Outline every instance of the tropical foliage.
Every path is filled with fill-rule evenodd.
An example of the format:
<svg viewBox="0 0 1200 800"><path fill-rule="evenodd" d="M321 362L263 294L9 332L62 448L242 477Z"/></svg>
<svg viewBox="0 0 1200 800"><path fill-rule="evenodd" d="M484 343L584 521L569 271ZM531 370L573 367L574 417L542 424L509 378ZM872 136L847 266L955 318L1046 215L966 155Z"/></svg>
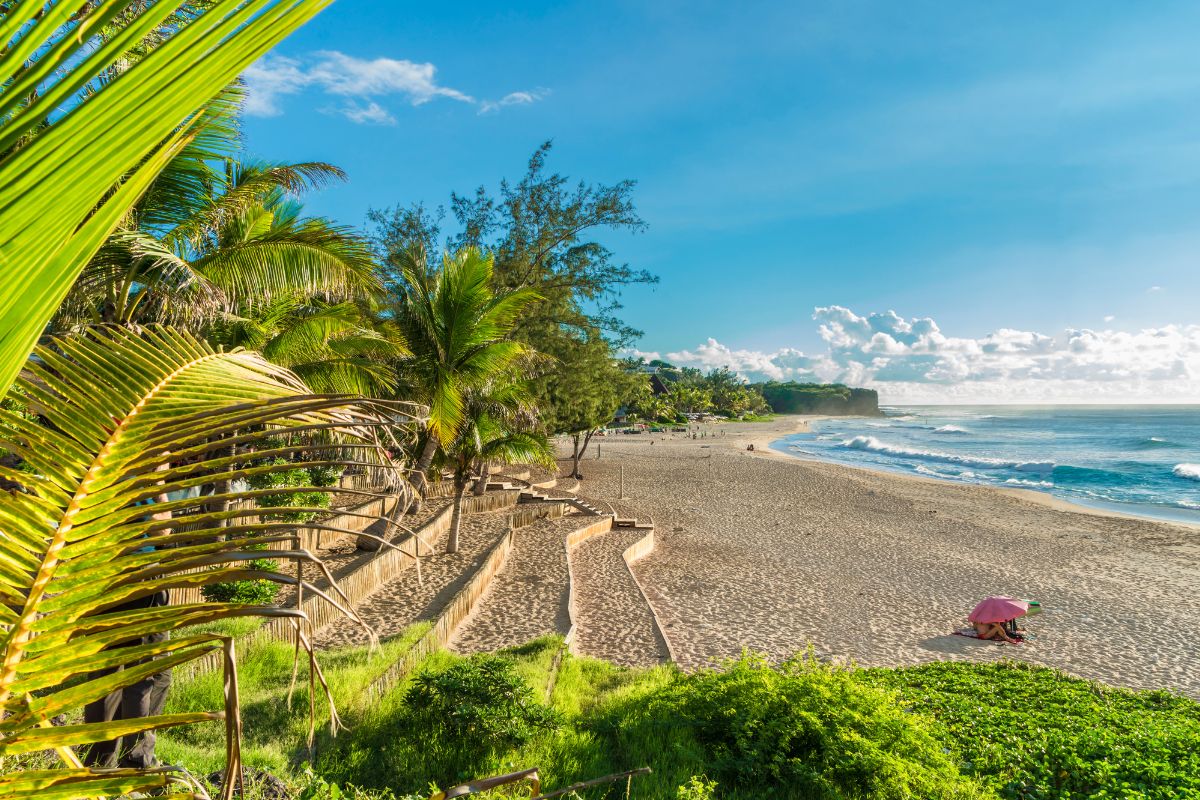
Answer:
<svg viewBox="0 0 1200 800"><path fill-rule="evenodd" d="M447 448L464 435L469 392L480 391L502 377L520 369L534 354L529 346L510 337L517 319L539 297L529 289L496 292L493 287L493 261L491 255L469 248L444 256L439 266L429 263L427 254L416 247L393 256L401 261L402 281L394 285L396 295L393 318L412 355L402 364L399 395L419 401L429 409L424 441L414 469L421 482L440 447Z"/></svg>
<svg viewBox="0 0 1200 800"><path fill-rule="evenodd" d="M153 729L219 718L214 711L55 728L47 721L150 674L225 649L227 662L232 654L229 638L203 632L145 644L145 637L227 617L249 614L293 618L302 646L308 642L301 611L223 603L186 603L129 613L121 605L161 592L250 578L299 586L341 605L307 583L302 562L314 560L296 546L293 522L258 520L252 507L218 511L196 498L164 499L173 493L296 468L292 460L245 467L240 456L225 455L230 442L251 449L271 431L290 430L291 444L277 443L255 457L293 457L300 452L320 454L302 467L352 461L386 463L386 442L377 438L396 409L384 403L314 395L292 374L248 352L220 352L184 333L151 327L137 333L119 328L55 338L35 351L18 383L25 405L37 418L0 410L0 449L20 457L22 469L4 468L0 474L17 487L0 507L6 567L0 575L4 645L0 687L3 756L58 747L69 768L36 775L26 773L0 777L0 793L19 795L35 788L75 796L161 787L177 780L165 771L93 773L81 768L70 747ZM237 765L237 694L233 688L224 710L230 763ZM252 569L257 558L296 561L292 574ZM336 431L340 439L314 444L305 433ZM252 490L217 498L238 501L270 491ZM308 512L306 507L284 507L287 512ZM153 515L143 505L155 499Z"/></svg>
<svg viewBox="0 0 1200 800"><path fill-rule="evenodd" d="M339 168L319 163L287 165L241 164L226 158L224 171L209 170L210 161L235 144L222 138L233 134L219 114L205 115L199 130L206 134L207 152L192 153L185 149L86 266L60 308L54 324L60 330L80 324L165 322L203 332L207 326L230 316L247 316L275 300L296 304L301 299L341 300L373 297L379 289L369 248L357 233L323 219L303 216L298 194L345 177ZM194 160L211 173L190 181L179 180L175 173Z"/></svg>
<svg viewBox="0 0 1200 800"><path fill-rule="evenodd" d="M171 1L140 5L133 13L122 3L83 4L62 1L7 3L0 18L0 273L0 391L6 390L81 270L172 159L196 136L202 109L246 67L324 7L330 0L212 0L201 14L186 13L192 4Z"/></svg>
<svg viewBox="0 0 1200 800"><path fill-rule="evenodd" d="M527 385L512 374L501 373L493 377L488 384L465 391L464 406L459 426L451 442L439 444L437 464L452 471L455 497L446 552L458 552L464 494L470 476L476 473L480 494L485 489L490 466L517 463L527 463L553 466L555 462L553 450L546 438L536 427L536 416Z"/></svg>
<svg viewBox="0 0 1200 800"><path fill-rule="evenodd" d="M657 380L658 392L646 391L631 402L631 411L641 419L653 421L682 421L689 414L711 413L731 418L769 413L772 409L758 388L748 384L727 368L714 369L706 374L695 368L680 368L661 360L648 361L638 360L629 363L627 368L652 371Z"/></svg>
<svg viewBox="0 0 1200 800"><path fill-rule="evenodd" d="M546 433L567 433L582 439L606 423L636 389L637 378L630 380L618 366L618 351L640 334L619 318L621 292L628 287L656 283L655 276L622 262L598 238L604 234L641 232L645 227L633 201L634 181L625 180L611 185L578 183L548 169L549 142L536 149L519 181L502 181L496 195L481 187L470 195L451 194L450 206L456 229L444 238L451 251L464 247L487 249L494 257L493 283L499 291L533 289L543 300L523 311L511 334L533 350L548 356L532 386ZM389 283L403 284L405 267L413 252L436 252L443 235L442 218L417 205L372 212L377 245Z"/></svg>

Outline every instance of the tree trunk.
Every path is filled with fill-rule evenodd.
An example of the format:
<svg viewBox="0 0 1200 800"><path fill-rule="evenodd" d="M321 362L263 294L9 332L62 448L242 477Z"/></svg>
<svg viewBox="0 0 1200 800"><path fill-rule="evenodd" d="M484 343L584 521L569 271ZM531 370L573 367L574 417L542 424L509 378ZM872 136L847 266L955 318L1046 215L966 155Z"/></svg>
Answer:
<svg viewBox="0 0 1200 800"><path fill-rule="evenodd" d="M580 446L580 434L576 433L573 437L573 444L574 446L572 458L573 464L571 473L571 477L577 480L582 478L579 472L579 463L582 453Z"/></svg>
<svg viewBox="0 0 1200 800"><path fill-rule="evenodd" d="M428 490L429 483L427 473L437 449L437 440L431 433L427 433L427 439L420 456L413 470L415 485L414 501L409 510L410 513L418 513Z"/></svg>
<svg viewBox="0 0 1200 800"><path fill-rule="evenodd" d="M461 526L462 508L466 485L465 479L460 479L456 474L455 481L455 495L448 541L446 551L449 555L458 552Z"/></svg>
<svg viewBox="0 0 1200 800"><path fill-rule="evenodd" d="M484 496L491 471L491 466L489 462L485 461L481 465L479 471L479 477L474 488L474 494L477 496Z"/></svg>
<svg viewBox="0 0 1200 800"><path fill-rule="evenodd" d="M579 463L586 451L591 439L596 431L592 430L583 435L582 445L580 444L579 435L575 435L575 451L573 455L573 466L572 477L577 480L582 480L583 477L579 470Z"/></svg>

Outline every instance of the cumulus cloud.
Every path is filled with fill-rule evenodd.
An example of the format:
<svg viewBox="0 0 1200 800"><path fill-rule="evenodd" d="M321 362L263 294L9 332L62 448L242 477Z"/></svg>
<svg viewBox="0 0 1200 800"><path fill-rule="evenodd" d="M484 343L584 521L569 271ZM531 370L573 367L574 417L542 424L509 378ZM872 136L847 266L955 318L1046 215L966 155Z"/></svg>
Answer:
<svg viewBox="0 0 1200 800"><path fill-rule="evenodd" d="M391 58L363 59L337 51L319 51L301 59L269 55L249 67L242 75L247 88L246 114L260 116L276 116L283 113L281 98L311 89L344 101L325 110L361 124L395 124L395 118L378 100L393 97L418 107L439 97L479 107L481 113L490 113L504 107L533 103L545 96L546 90L512 92L499 100L478 100L466 92L438 83L436 65Z"/></svg>
<svg viewBox="0 0 1200 800"><path fill-rule="evenodd" d="M977 338L946 335L931 317L904 318L891 311L860 315L841 305L815 308L813 316L825 345L824 351L808 354L790 347L770 352L731 348L711 338L698 347L666 354L670 362L706 370L726 366L749 380L835 381L878 389L884 402L900 403L975 402L1194 402L1200 400L1200 325L1174 325L1131 331L1069 329L1056 336L1004 327Z"/></svg>

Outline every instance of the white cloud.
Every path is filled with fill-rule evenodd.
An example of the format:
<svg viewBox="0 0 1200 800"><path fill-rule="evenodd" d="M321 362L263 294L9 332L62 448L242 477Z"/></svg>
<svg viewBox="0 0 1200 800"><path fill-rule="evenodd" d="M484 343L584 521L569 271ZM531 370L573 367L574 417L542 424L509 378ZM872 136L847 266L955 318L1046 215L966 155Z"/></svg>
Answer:
<svg viewBox="0 0 1200 800"><path fill-rule="evenodd" d="M1105 315L1102 320L1106 323L1110 323L1115 320L1115 316L1113 315Z"/></svg>
<svg viewBox="0 0 1200 800"><path fill-rule="evenodd" d="M309 78L298 60L284 57L268 55L245 70L242 76L247 88L247 95L244 107L245 113L256 116L277 116L283 112L279 104L279 96L295 94L310 83Z"/></svg>
<svg viewBox="0 0 1200 800"><path fill-rule="evenodd" d="M363 106L353 102L347 104L334 110L335 112L344 116L353 122L361 124L371 124L392 125L396 123L395 118L384 108L374 101L370 101L367 105Z"/></svg>
<svg viewBox="0 0 1200 800"><path fill-rule="evenodd" d="M417 107L440 97L479 107L479 113L489 113L508 106L531 104L546 96L547 90L512 92L498 100L479 101L468 93L438 83L436 65L391 58L363 59L337 51L318 51L302 59L268 55L247 69L242 75L247 87L246 114L258 116L276 116L283 113L281 98L311 89L333 97L347 98L346 102L332 110L357 123L394 124L395 120L390 111L379 103L378 99L396 97Z"/></svg>
<svg viewBox="0 0 1200 800"><path fill-rule="evenodd" d="M836 381L878 389L884 403L1049 402L1195 402L1200 400L1200 325L1170 325L1136 331L1069 329L1056 337L1028 330L1000 329L980 338L946 336L932 318L905 319L891 311L861 316L841 306L815 308L813 316L827 350L809 355L789 347L770 352L730 348L712 338L696 348L666 354L667 361L706 370L725 366L752 380Z"/></svg>
<svg viewBox="0 0 1200 800"><path fill-rule="evenodd" d="M485 100L480 103L479 114L485 114L495 112L507 106L532 104L544 98L549 92L545 89L540 89L533 91L522 91L512 92L497 100Z"/></svg>
<svg viewBox="0 0 1200 800"><path fill-rule="evenodd" d="M1147 292L1151 293L1160 292L1163 290L1161 286L1155 285L1148 288Z"/></svg>

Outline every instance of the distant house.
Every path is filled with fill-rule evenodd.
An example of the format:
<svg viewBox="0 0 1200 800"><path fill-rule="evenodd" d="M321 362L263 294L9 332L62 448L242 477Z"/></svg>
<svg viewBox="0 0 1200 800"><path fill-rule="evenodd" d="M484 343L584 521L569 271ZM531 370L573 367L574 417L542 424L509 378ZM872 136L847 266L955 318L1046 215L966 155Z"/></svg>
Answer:
<svg viewBox="0 0 1200 800"><path fill-rule="evenodd" d="M628 416L628 407L622 406L615 412L613 420L610 424L616 426L622 426L627 425L629 421Z"/></svg>
<svg viewBox="0 0 1200 800"><path fill-rule="evenodd" d="M649 384L653 395L657 396L665 394L669 391L669 382L663 379L661 374L662 367L653 363L639 365L638 370L644 374L648 375Z"/></svg>

